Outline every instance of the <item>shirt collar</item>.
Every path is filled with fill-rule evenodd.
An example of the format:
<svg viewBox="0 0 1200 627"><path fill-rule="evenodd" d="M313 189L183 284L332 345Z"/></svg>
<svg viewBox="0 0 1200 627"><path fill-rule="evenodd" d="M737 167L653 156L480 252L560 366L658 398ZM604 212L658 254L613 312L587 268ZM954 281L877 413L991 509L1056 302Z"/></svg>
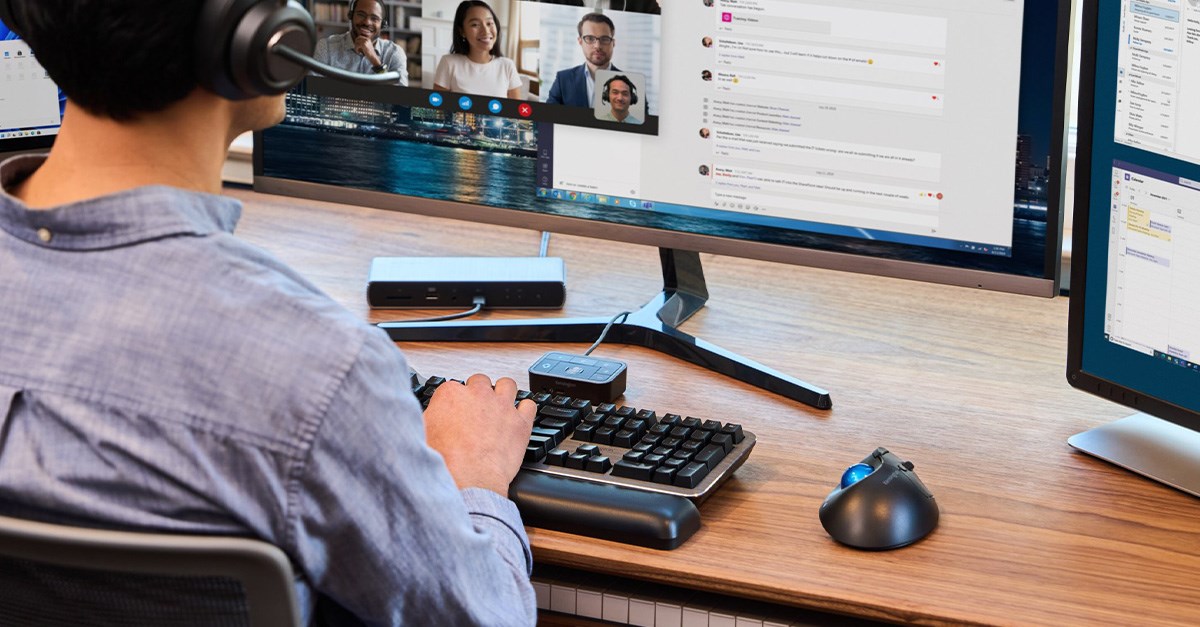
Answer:
<svg viewBox="0 0 1200 627"><path fill-rule="evenodd" d="M92 250L121 247L160 238L185 235L203 236L221 232L232 233L240 217L242 207L239 201L222 196L188 191L166 186L146 186L43 210L32 210L7 190L27 178L43 164L46 155L24 155L10 158L0 163L0 229L19 239L41 247L64 250Z"/></svg>

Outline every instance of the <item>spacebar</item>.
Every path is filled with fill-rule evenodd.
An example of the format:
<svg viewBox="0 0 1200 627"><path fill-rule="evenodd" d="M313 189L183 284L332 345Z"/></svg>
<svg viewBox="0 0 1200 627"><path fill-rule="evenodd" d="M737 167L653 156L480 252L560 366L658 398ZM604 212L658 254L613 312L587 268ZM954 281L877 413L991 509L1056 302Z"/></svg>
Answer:
<svg viewBox="0 0 1200 627"><path fill-rule="evenodd" d="M510 485L509 496L516 504L526 525L664 550L676 549L700 527L699 511L690 500L680 496L649 492L618 486L589 482L538 472L522 470Z"/></svg>

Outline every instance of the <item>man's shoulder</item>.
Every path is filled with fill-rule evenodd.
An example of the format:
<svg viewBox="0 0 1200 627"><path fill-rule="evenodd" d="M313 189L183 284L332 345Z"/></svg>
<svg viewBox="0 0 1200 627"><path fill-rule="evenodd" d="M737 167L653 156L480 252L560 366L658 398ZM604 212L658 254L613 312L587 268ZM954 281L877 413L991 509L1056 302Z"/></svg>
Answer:
<svg viewBox="0 0 1200 627"><path fill-rule="evenodd" d="M575 77L582 78L582 72L586 71L584 63L576 66L571 67L561 70L557 73L556 78L569 80Z"/></svg>

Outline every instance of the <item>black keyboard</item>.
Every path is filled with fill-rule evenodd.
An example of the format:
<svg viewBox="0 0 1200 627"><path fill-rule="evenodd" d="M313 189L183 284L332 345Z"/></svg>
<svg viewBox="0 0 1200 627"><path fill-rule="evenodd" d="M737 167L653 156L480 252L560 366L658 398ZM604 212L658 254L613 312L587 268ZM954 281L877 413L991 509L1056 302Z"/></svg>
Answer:
<svg viewBox="0 0 1200 627"><path fill-rule="evenodd" d="M744 462L755 444L755 436L738 425L607 404L599 404L563 395L519 391L518 401L529 398L539 406L523 467L509 487L509 497L518 507L525 525L660 549L676 549L701 527L697 505L714 492ZM441 377L424 378L412 373L412 390L425 408L437 387L448 381Z"/></svg>
<svg viewBox="0 0 1200 627"><path fill-rule="evenodd" d="M731 475L748 457L755 444L756 437L736 423L689 417L606 403L598 404L564 395L521 390L516 400L531 399L539 407L525 455L523 470L653 493L683 497L698 505ZM425 408L438 386L447 381L441 377L431 377L421 383L414 378L414 392Z"/></svg>

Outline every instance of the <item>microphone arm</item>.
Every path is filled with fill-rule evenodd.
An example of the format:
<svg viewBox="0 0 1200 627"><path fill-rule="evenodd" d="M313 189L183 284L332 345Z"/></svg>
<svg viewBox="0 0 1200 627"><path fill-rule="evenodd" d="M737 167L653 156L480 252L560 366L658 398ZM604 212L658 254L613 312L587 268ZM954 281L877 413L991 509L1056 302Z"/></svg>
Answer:
<svg viewBox="0 0 1200 627"><path fill-rule="evenodd" d="M400 78L400 73L395 71L367 75L349 72L320 62L282 43L278 43L270 48L271 52L279 55L285 59L310 70L343 81L363 85L395 84Z"/></svg>

